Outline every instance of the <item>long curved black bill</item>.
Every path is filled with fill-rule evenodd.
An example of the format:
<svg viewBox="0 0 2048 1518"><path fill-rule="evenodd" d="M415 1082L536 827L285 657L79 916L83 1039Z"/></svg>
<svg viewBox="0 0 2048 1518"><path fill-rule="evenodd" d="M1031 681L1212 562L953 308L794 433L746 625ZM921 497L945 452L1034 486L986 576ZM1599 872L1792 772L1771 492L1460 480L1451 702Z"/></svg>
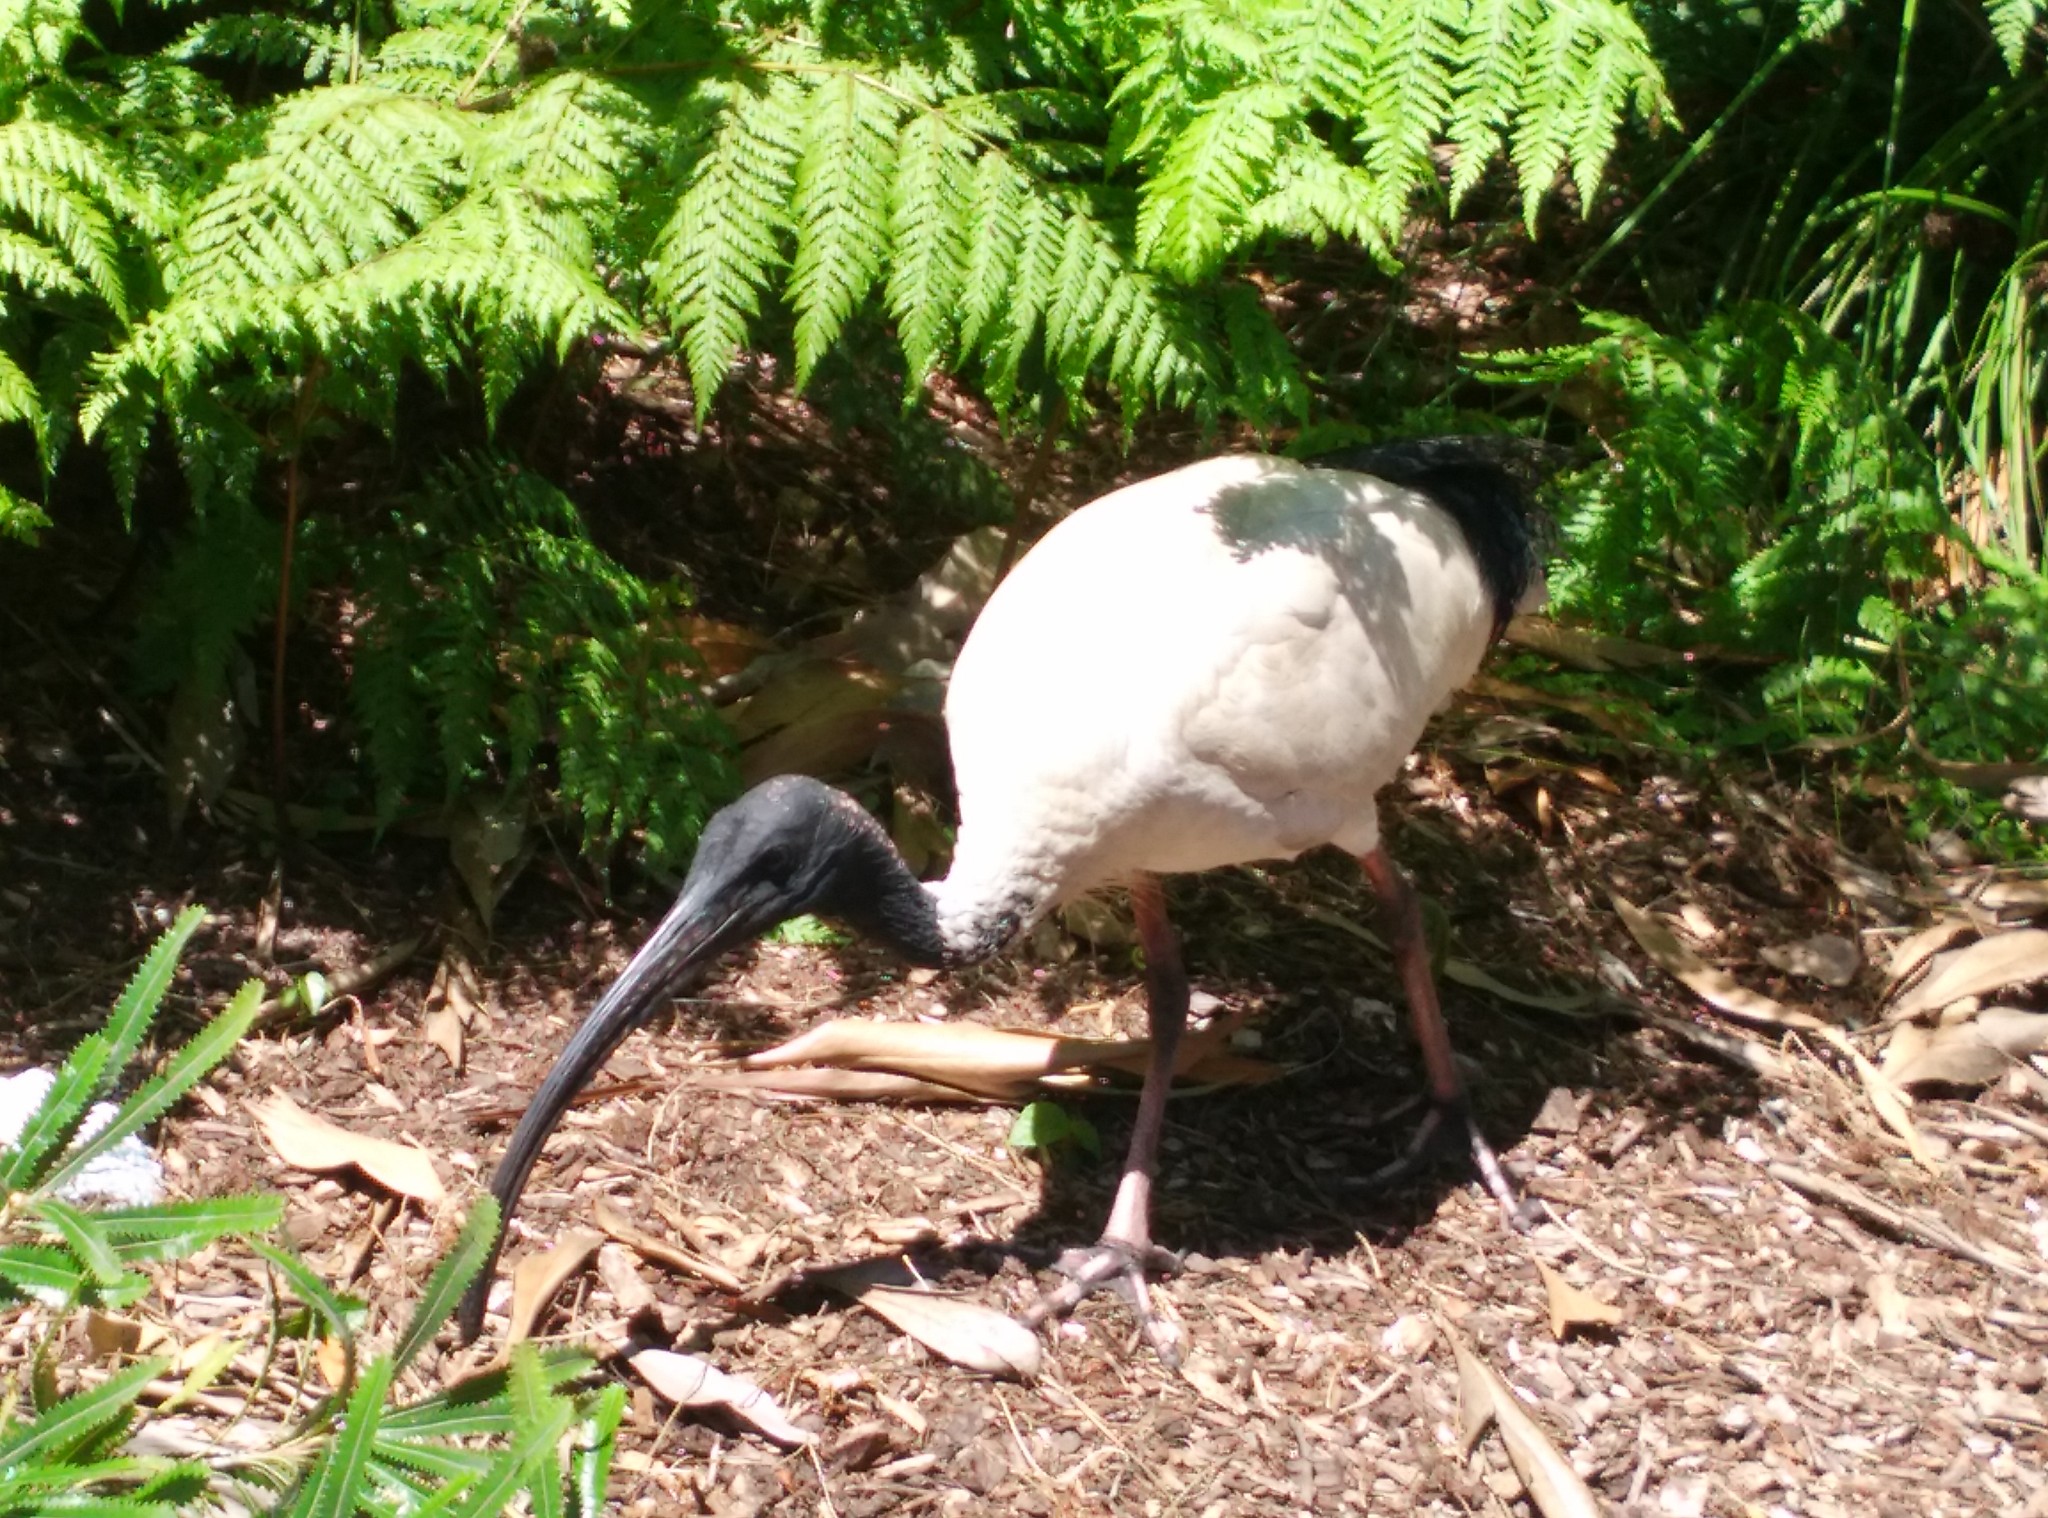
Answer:
<svg viewBox="0 0 2048 1518"><path fill-rule="evenodd" d="M648 1021L687 984L691 975L751 931L745 912L702 897L691 882L647 941L581 1024L540 1086L514 1132L494 1174L490 1187L500 1206L500 1231L482 1268L464 1296L456 1318L461 1343L473 1342L480 1331L489 1287L514 1207L545 1143L580 1090L633 1030Z"/></svg>

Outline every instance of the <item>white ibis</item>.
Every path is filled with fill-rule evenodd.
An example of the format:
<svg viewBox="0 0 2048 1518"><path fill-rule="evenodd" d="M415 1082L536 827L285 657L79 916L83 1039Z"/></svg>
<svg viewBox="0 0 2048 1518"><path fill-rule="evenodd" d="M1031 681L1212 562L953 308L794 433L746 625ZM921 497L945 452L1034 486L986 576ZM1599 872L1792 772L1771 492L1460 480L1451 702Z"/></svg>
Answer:
<svg viewBox="0 0 2048 1518"><path fill-rule="evenodd" d="M1515 1195L1469 1110L1439 1007L1414 893L1381 846L1374 793L1395 774L1433 712L1472 675L1511 615L1542 596L1541 558L1527 494L1485 440L1448 438L1368 448L1306 464L1268 456L1219 457L1120 489L1078 510L1043 537L997 588L960 651L945 704L961 815L953 866L944 880L920 884L879 826L850 796L811 779L785 776L762 783L709 821L679 899L571 1039L518 1125L491 1184L508 1218L542 1146L576 1093L628 1034L663 1009L696 969L798 913L832 916L919 964L956 967L985 959L1060 902L1114 882L1128 887L1145 958L1152 1051L1120 1184L1101 1240L1060 1260L1067 1280L1032 1310L1035 1323L1108 1283L1125 1296L1164 1356L1176 1354L1172 1333L1151 1311L1144 1272L1158 1261L1148 1218L1163 1115L1190 993L1158 877L1336 846L1358 858L1378 897L1427 1072L1433 1111L1401 1171L1449 1117L1463 1123L1480 1175L1513 1217ZM472 1288L459 1321L467 1338L480 1327L488 1268Z"/></svg>

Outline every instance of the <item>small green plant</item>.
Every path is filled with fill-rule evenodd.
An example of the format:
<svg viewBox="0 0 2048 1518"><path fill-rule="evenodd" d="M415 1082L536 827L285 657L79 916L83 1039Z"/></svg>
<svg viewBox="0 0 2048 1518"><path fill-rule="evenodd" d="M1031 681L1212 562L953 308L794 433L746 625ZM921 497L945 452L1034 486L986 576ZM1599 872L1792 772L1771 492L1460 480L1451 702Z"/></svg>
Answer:
<svg viewBox="0 0 2048 1518"><path fill-rule="evenodd" d="M592 1518L600 1511L626 1395L619 1384L581 1395L565 1390L594 1366L588 1355L516 1345L506 1366L420 1399L393 1403L393 1384L442 1326L484 1261L500 1224L496 1201L485 1195L472 1209L455 1244L437 1265L409 1322L392 1349L360 1365L356 1332L363 1305L336 1293L294 1255L279 1246L253 1245L309 1310L314 1325L341 1344L345 1366L340 1385L309 1414L294 1436L236 1467L236 1474L253 1485L282 1488L276 1510L296 1518L345 1518L358 1512L485 1515L501 1512L525 1494L533 1512Z"/></svg>
<svg viewBox="0 0 2048 1518"><path fill-rule="evenodd" d="M1019 1111L1006 1137L1008 1147L1038 1154L1048 1164L1061 1151L1072 1147L1094 1158L1101 1152L1098 1132L1091 1122L1050 1101L1032 1101Z"/></svg>
<svg viewBox="0 0 2048 1518"><path fill-rule="evenodd" d="M259 981L245 984L221 1014L176 1053L87 1138L78 1140L92 1104L115 1086L155 1018L184 946L206 917L203 907L187 908L151 950L119 998L105 1029L86 1038L72 1051L11 1149L0 1154L0 1187L7 1195L0 1213L0 1298L34 1302L62 1311L84 1304L114 1306L130 1304L148 1290L149 1280L132 1267L141 1263L185 1258L222 1236L267 1231L283 1216L281 1198L249 1196L89 1210L68 1199L90 1168L170 1108L220 1062L252 1025L263 991Z"/></svg>
<svg viewBox="0 0 2048 1518"><path fill-rule="evenodd" d="M94 1130L91 1104L114 1085L151 1026L185 946L207 915L196 906L178 916L118 999L107 1027L78 1044L11 1150L0 1151L0 1302L45 1311L46 1330L29 1358L30 1374L0 1405L0 1518L62 1511L156 1518L224 1502L307 1518L347 1518L355 1513L495 1515L525 1495L533 1512L592 1518L600 1509L625 1397L620 1385L577 1395L565 1390L593 1367L589 1356L518 1346L505 1367L409 1402L393 1399L394 1382L432 1339L482 1264L500 1219L494 1199L477 1204L392 1349L360 1365L356 1341L366 1305L336 1293L289 1250L255 1237L282 1222L283 1198L256 1195L89 1210L66 1195L216 1066L253 1024L263 987L247 983L223 1011ZM145 1388L172 1368L165 1357L141 1359L67 1398L54 1396L51 1351L74 1308L133 1304L151 1287L139 1264L184 1259L218 1240L240 1236L303 1305L300 1324L339 1343L345 1361L340 1384L284 1438L255 1452L227 1451L197 1461L136 1453L131 1446ZM234 1345L187 1370L184 1391L194 1393L224 1371Z"/></svg>
<svg viewBox="0 0 2048 1518"><path fill-rule="evenodd" d="M847 934L811 914L802 914L777 925L766 937L766 941L780 944L814 946L843 946L852 941Z"/></svg>

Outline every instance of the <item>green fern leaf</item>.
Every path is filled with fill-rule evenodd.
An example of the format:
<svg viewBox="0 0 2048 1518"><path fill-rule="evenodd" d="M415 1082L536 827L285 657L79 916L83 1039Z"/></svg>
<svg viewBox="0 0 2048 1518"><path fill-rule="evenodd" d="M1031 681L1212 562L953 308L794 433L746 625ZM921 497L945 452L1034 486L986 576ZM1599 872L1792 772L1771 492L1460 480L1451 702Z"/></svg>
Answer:
<svg viewBox="0 0 2048 1518"><path fill-rule="evenodd" d="M700 414L708 406L742 345L772 271L784 260L779 235L789 226L789 201L800 147L803 93L787 76L773 76L757 90L719 81L706 88L719 117L674 213L659 235L650 272L653 296L679 330Z"/></svg>
<svg viewBox="0 0 2048 1518"><path fill-rule="evenodd" d="M852 69L836 73L811 93L803 151L796 167L792 204L797 236L788 293L796 313L795 334L796 379L801 387L879 275L888 232L887 220L899 103Z"/></svg>
<svg viewBox="0 0 2048 1518"><path fill-rule="evenodd" d="M2027 50L2036 30L2048 17L2048 0L1986 0L1993 36L2010 72L2017 76L2024 62Z"/></svg>
<svg viewBox="0 0 2048 1518"><path fill-rule="evenodd" d="M1135 236L1139 259L1192 282L1211 273L1234 244L1245 223L1246 209L1267 190L1277 152L1280 128L1298 108L1298 98L1280 85L1264 81L1229 90L1197 108L1164 148L1142 194Z"/></svg>
<svg viewBox="0 0 2048 1518"><path fill-rule="evenodd" d="M968 269L970 190L974 181L973 142L940 110L928 110L912 116L899 135L890 219L891 256L885 294L908 363L907 383L913 392L921 386L952 334Z"/></svg>

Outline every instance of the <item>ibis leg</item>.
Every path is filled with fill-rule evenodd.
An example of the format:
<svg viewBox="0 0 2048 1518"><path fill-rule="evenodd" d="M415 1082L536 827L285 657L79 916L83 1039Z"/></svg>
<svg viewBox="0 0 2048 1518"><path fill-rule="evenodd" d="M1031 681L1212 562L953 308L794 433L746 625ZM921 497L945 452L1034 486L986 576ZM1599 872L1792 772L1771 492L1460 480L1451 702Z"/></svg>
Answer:
<svg viewBox="0 0 2048 1518"><path fill-rule="evenodd" d="M1189 1011L1189 988L1176 935L1166 915L1162 890L1157 878L1146 876L1130 886L1136 925L1145 956L1151 1050L1127 1156L1106 1229L1094 1247L1067 1251L1054 1267L1068 1280L1041 1298L1024 1316L1033 1325L1068 1312L1093 1291L1107 1286L1125 1299L1139 1319L1148 1341L1170 1367L1180 1360L1180 1337L1177 1328L1154 1310L1146 1280L1148 1267L1172 1268L1178 1261L1150 1241L1150 1207L1166 1104L1174 1072L1177 1049Z"/></svg>
<svg viewBox="0 0 2048 1518"><path fill-rule="evenodd" d="M1424 1162L1446 1123L1462 1123L1472 1159L1485 1186L1517 1229L1526 1226L1525 1208L1471 1110L1442 1014L1416 892L1382 847L1358 857L1378 899L1383 930L1391 945L1407 1002L1411 1025L1421 1050L1429 1085L1430 1113L1405 1154L1365 1180L1370 1184L1388 1184L1413 1173Z"/></svg>

